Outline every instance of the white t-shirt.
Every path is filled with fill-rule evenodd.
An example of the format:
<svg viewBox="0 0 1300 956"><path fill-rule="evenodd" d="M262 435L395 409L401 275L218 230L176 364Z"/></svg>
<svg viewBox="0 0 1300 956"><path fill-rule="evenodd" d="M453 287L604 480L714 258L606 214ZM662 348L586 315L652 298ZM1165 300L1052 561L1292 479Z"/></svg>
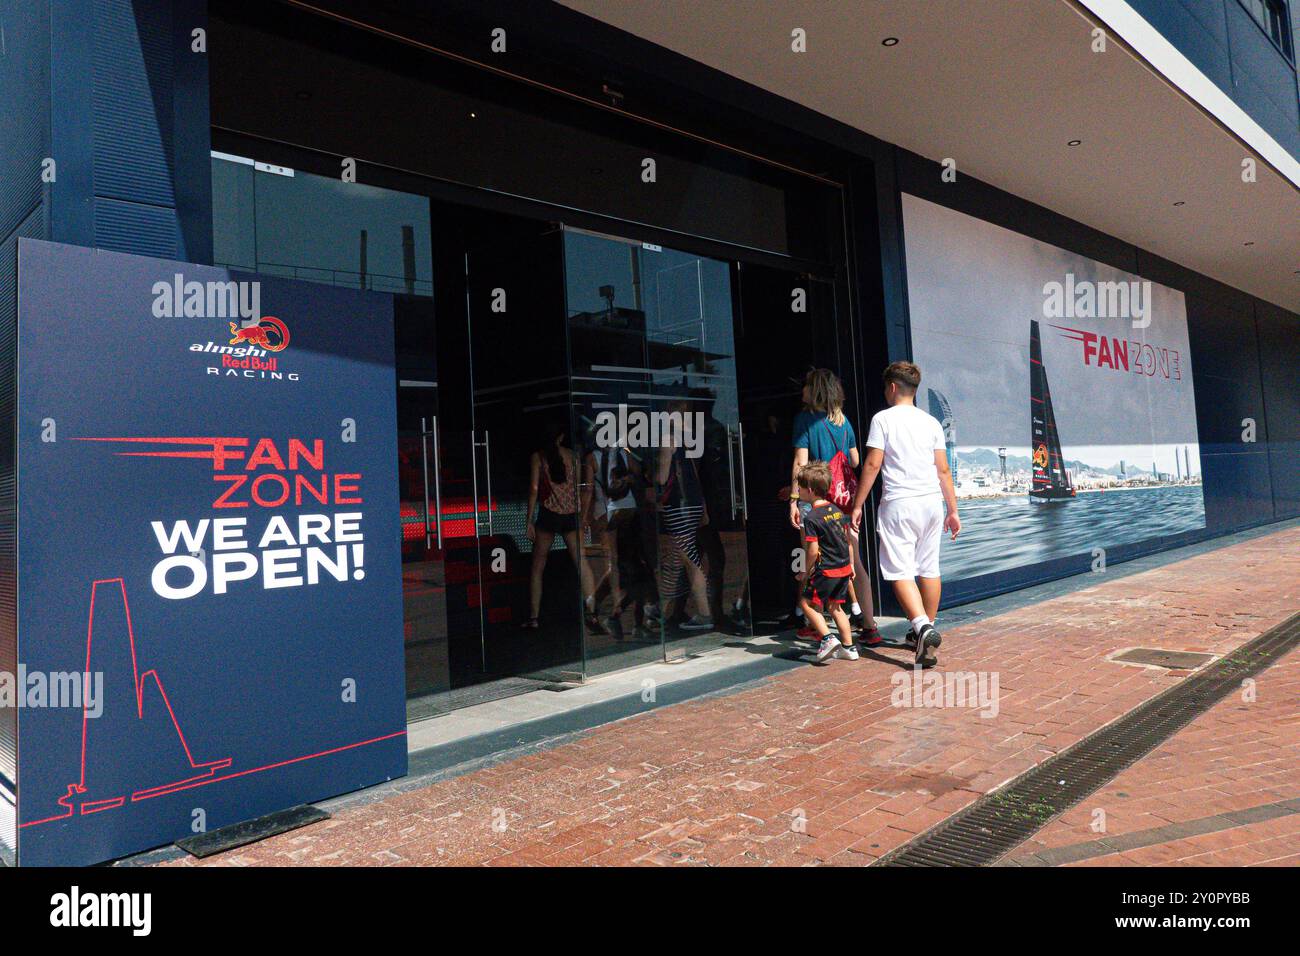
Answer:
<svg viewBox="0 0 1300 956"><path fill-rule="evenodd" d="M617 467L627 468L626 454L620 449L593 452L600 477L596 484L597 490L600 498L610 512L619 510L636 508L637 504L631 486L617 499L609 499L606 489L615 481L614 472Z"/></svg>
<svg viewBox="0 0 1300 956"><path fill-rule="evenodd" d="M942 426L935 418L911 404L898 404L876 414L872 419L866 446L883 449L884 455L881 475L883 482L882 500L886 500L942 494L934 452L946 448Z"/></svg>

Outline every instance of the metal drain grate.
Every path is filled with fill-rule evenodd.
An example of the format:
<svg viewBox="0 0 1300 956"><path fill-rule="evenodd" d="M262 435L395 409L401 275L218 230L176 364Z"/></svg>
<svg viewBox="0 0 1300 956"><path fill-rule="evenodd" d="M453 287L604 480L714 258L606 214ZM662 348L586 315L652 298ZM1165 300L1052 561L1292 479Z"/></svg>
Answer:
<svg viewBox="0 0 1300 956"><path fill-rule="evenodd" d="M986 866L1025 841L1056 815L1074 806L1240 686L1242 680L1268 667L1300 642L1300 613L1194 674L1066 751L1060 752L1002 788L979 799L971 807L882 858L876 865L895 866Z"/></svg>
<svg viewBox="0 0 1300 956"><path fill-rule="evenodd" d="M1205 653L1146 648L1136 648L1110 658L1115 662L1158 666L1173 669L1183 669L1192 670L1213 659L1213 654Z"/></svg>

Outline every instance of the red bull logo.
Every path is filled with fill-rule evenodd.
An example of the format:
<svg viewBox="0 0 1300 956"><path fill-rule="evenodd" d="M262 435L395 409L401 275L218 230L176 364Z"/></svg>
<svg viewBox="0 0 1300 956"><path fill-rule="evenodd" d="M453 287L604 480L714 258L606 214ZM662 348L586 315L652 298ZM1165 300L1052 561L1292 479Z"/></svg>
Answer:
<svg viewBox="0 0 1300 956"><path fill-rule="evenodd" d="M258 347L270 352L281 352L289 345L290 334L285 323L273 316L264 316L256 324L240 328L235 322L229 323L232 337L229 341L231 345L240 345Z"/></svg>

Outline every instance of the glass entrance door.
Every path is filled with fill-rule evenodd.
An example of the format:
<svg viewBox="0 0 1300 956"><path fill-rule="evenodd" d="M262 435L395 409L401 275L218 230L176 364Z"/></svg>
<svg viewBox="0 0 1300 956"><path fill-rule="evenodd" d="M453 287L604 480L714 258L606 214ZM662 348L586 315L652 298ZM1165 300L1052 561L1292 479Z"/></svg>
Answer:
<svg viewBox="0 0 1300 956"><path fill-rule="evenodd" d="M749 481L748 541L751 564L755 628L761 633L772 633L789 621L799 595L791 561L803 542L789 522L787 493L791 480L793 422L802 405L801 394L805 375L811 368L828 368L838 373L848 393L846 406L861 444L865 438L867 422L854 418L852 345L847 323L837 322L837 288L831 280L746 262L737 269L741 319L736 323L736 352L740 368L740 402L744 441L745 473ZM868 557L874 552L874 516L869 506L862 540Z"/></svg>
<svg viewBox="0 0 1300 956"><path fill-rule="evenodd" d="M436 205L436 300L395 296L397 382L408 713L411 720L539 688L541 682L582 679L582 621L583 595L579 514L586 492L582 450L572 438L565 348L559 230L543 222Z"/></svg>
<svg viewBox="0 0 1300 956"><path fill-rule="evenodd" d="M582 636L583 598L591 593L589 569L581 559L584 511L589 492L582 445L572 426L566 353L561 235L556 226L532 220L493 216L474 220L465 261L472 387L472 454L474 489L474 531L478 549L482 647L479 680L512 681L527 690L527 682L582 679L584 672Z"/></svg>
<svg viewBox="0 0 1300 956"><path fill-rule="evenodd" d="M438 331L433 298L396 295L394 299L395 358L397 381L398 465L402 536L402 558L408 718L414 719L444 710L450 702L436 695L472 682L474 663L481 654L481 629L478 605L478 557L473 535L468 428L457 427L458 407L468 403L456 400L456 375L440 377Z"/></svg>
<svg viewBox="0 0 1300 956"><path fill-rule="evenodd" d="M745 527L748 499L734 342L733 265L657 246L567 229L564 234L565 294L575 431L585 436L592 482L593 522L586 555L595 587L594 613L587 619L588 670L593 673L663 656L680 657L696 647L715 647L727 635L750 635L749 563Z"/></svg>

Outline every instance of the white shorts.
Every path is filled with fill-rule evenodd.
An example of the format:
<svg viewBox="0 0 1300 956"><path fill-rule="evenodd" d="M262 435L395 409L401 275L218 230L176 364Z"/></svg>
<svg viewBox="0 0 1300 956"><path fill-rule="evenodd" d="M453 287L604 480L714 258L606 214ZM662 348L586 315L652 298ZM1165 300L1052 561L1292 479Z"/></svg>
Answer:
<svg viewBox="0 0 1300 956"><path fill-rule="evenodd" d="M886 580L911 579L915 577L938 578L940 574L939 565L940 543L945 514L943 498L939 494L884 500L878 510L879 533L879 560L882 577Z"/></svg>

